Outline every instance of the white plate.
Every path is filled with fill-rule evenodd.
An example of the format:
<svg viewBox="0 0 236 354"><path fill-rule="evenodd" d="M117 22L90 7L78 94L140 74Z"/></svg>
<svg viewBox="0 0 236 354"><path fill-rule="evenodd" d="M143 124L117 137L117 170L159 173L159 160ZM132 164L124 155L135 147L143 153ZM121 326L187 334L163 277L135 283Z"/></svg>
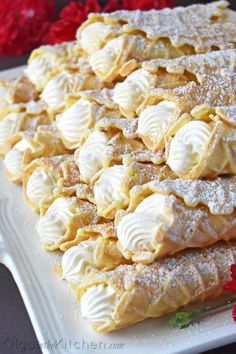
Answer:
<svg viewBox="0 0 236 354"><path fill-rule="evenodd" d="M58 280L54 274L53 265L60 259L58 255L49 254L41 250L37 234L34 228L37 217L26 204L22 195L22 188L11 183L3 176L2 162L0 165L0 262L6 265L11 271L21 293L39 341L42 345L43 354L80 353L102 353L106 352L117 353L142 354L146 352L151 353L172 354L197 353L236 341L236 325L232 319L230 310L205 319L200 323L183 330L169 328L167 324L167 318L156 320L148 320L124 330L105 335L96 334L90 327L88 323L81 318L73 295L64 283ZM18 75L22 69L0 73L0 78ZM114 349L119 343L123 343L119 349Z"/></svg>

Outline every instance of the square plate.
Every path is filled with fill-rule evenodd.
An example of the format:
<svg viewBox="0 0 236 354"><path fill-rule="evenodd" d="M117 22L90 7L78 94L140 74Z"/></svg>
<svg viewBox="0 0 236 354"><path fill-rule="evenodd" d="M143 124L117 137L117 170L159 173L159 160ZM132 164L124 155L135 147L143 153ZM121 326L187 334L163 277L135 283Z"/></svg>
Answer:
<svg viewBox="0 0 236 354"><path fill-rule="evenodd" d="M22 296L44 354L60 354L81 352L86 353L102 353L107 352L118 353L141 354L145 352L152 353L172 354L197 353L233 342L236 338L236 326L233 322L230 310L224 312L205 319L191 327L181 330L169 328L167 324L167 318L147 320L129 328L105 335L98 334L91 329L88 323L81 318L74 296L65 283L58 280L53 271L54 264L60 261L60 255L47 253L41 249L35 226L38 216L32 212L24 200L21 187L13 184L4 177L2 163L0 161L0 262L6 265L13 275ZM14 78L22 72L22 67L0 73L0 78Z"/></svg>

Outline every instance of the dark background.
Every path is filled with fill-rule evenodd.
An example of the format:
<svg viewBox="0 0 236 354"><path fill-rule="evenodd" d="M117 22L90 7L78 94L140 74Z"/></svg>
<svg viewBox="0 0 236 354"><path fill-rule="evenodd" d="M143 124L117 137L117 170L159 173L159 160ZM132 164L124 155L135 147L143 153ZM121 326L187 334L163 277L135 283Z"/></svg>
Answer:
<svg viewBox="0 0 236 354"><path fill-rule="evenodd" d="M19 341L25 341L33 343L37 343L37 341L32 326L21 297L13 278L7 268L0 264L0 354L19 354L19 349L8 349L4 346L4 342L7 338L16 339ZM20 57L0 57L0 70L25 64L29 55L25 55ZM208 354L236 354L236 343L206 352ZM200 1L176 0L176 5L189 5L195 3L206 3L210 1ZM66 0L56 0L58 13L61 8L70 2ZM40 350L36 349L34 350L25 351L26 354L41 354ZM236 10L236 0L230 0L231 8ZM157 354L162 354L158 352L158 347L157 350ZM1 2L6 0L0 0Z"/></svg>

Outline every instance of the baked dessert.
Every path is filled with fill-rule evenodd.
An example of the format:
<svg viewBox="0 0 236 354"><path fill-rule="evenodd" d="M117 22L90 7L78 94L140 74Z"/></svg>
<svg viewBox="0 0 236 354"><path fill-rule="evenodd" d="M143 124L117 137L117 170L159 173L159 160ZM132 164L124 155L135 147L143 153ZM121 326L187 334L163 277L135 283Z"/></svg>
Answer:
<svg viewBox="0 0 236 354"><path fill-rule="evenodd" d="M52 125L39 125L36 131L27 131L21 132L14 134L8 142L8 150L5 155L3 163L4 163L5 171L6 176L11 180L15 182L21 183L23 178L23 173L24 169L30 162L36 158L41 157L49 157L64 154L66 154L68 151L63 144L57 131Z"/></svg>
<svg viewBox="0 0 236 354"><path fill-rule="evenodd" d="M150 182L146 185L134 187L130 194L131 200L129 210L132 213L127 213L122 217L120 214L117 224L117 236L119 240L119 247L122 253L127 259L131 259L135 262L141 262L146 263L167 255L171 255L182 249L196 247L202 248L214 243L219 240L223 240L227 241L236 237L236 216L234 206L234 196L236 192L235 176L231 177L219 178L212 180L188 180L176 179L170 180L166 179L159 182L154 181Z"/></svg>
<svg viewBox="0 0 236 354"><path fill-rule="evenodd" d="M43 216L54 200L60 197L64 197L77 196L78 198L87 200L91 202L94 200L92 188L88 185L83 183L81 179L80 171L75 163L72 155L65 154L58 156L37 158L27 165L24 170L23 179L23 190L25 198L30 207L36 212L40 212Z"/></svg>
<svg viewBox="0 0 236 354"><path fill-rule="evenodd" d="M104 333L122 328L150 317L158 317L186 305L220 295L230 276L230 265L235 262L236 248L236 161L236 16L225 0L204 5L195 5L184 8L146 11L119 11L108 14L92 14L78 30L76 41L53 46L43 46L33 51L23 77L10 82L0 81L0 153L4 158L5 175L12 181L23 184L23 192L27 203L39 216L36 227L41 245L47 251L62 254L61 263L56 265L56 273L70 285L80 305L82 314L98 332Z"/></svg>
<svg viewBox="0 0 236 354"><path fill-rule="evenodd" d="M120 76L125 77L141 64L142 61L158 58L175 58L180 56L212 51L213 48L218 49L223 49L234 48L235 34L231 24L235 22L235 17L227 8L228 3L225 1L220 1L205 5L193 5L185 8L165 9L162 11L119 11L109 14L91 14L88 19L78 30L77 38L86 55L90 55L89 62L96 75L104 81L110 82Z"/></svg>
<svg viewBox="0 0 236 354"><path fill-rule="evenodd" d="M133 71L123 82L116 84L114 92L114 100L119 106L122 113L128 118L140 113L143 104L155 88L168 89L172 89L186 85L191 82L195 82L199 84L203 81L206 76L220 75L220 71L223 69L228 69L231 73L235 73L236 53L236 49L230 49L186 56L175 59L157 59L143 62L140 69ZM228 80L225 76L224 80Z"/></svg>
<svg viewBox="0 0 236 354"><path fill-rule="evenodd" d="M0 155L3 156L7 151L8 142L13 135L18 132L27 131L35 131L39 125L50 125L52 122L50 115L49 115L45 106L41 101L30 101L32 102L17 104L10 104L1 110L0 119Z"/></svg>
<svg viewBox="0 0 236 354"><path fill-rule="evenodd" d="M41 216L37 224L36 228L40 237L40 241L45 249L52 251L56 249L61 248L64 242L67 242L74 238L76 234L78 229L84 226L92 224L96 224L103 221L97 213L96 210L96 206L86 201L79 200L75 197L60 197L55 200L50 206L46 212L45 215Z"/></svg>
<svg viewBox="0 0 236 354"><path fill-rule="evenodd" d="M131 265L122 265L111 271L104 271L86 278L77 288L77 297L80 304L82 316L88 320L96 331L104 333L125 327L151 317L159 317L194 302L201 302L207 299L214 298L220 295L223 289L223 285L230 280L230 265L235 262L235 243L231 244L220 244L200 251L196 250L190 251L180 254L176 257L172 257L146 265L135 264Z"/></svg>

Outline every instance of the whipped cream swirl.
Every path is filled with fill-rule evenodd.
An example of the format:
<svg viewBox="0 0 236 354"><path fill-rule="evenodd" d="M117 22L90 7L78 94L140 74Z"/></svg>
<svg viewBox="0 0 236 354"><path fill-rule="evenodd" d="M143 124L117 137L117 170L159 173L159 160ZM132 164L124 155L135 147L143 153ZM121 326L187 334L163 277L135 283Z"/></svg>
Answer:
<svg viewBox="0 0 236 354"><path fill-rule="evenodd" d="M211 127L206 123L202 121L191 121L182 127L177 133L174 137L171 143L167 163L170 167L177 175L181 177L186 175L190 173L193 168L200 162L207 148L211 134Z"/></svg>
<svg viewBox="0 0 236 354"><path fill-rule="evenodd" d="M24 115L21 113L11 113L7 115L1 120L0 121L0 150L3 149L5 149L6 144L9 138L18 130L19 122L21 118Z"/></svg>
<svg viewBox="0 0 236 354"><path fill-rule="evenodd" d="M94 186L94 194L95 202L97 206L98 214L105 217L109 218L113 218L116 210L127 206L129 201L129 192L127 184L127 167L118 165L119 166L113 166L106 169L104 171Z"/></svg>
<svg viewBox="0 0 236 354"><path fill-rule="evenodd" d="M100 329L101 328L107 325L111 320L114 314L117 305L119 300L117 295L114 289L110 286L105 286L102 284L98 284L100 285L96 285L89 287L83 296L82 296L80 304L81 313L83 317L90 322L96 324L100 325Z"/></svg>
<svg viewBox="0 0 236 354"><path fill-rule="evenodd" d="M114 91L114 95L113 98L115 102L119 105L122 110L132 112L136 111L142 102L145 96L148 91L152 86L153 80L151 75L148 71L141 69L135 71L127 77L125 81L121 83L116 84Z"/></svg>
<svg viewBox="0 0 236 354"><path fill-rule="evenodd" d="M119 240L119 247L124 256L128 259L139 260L135 256L148 251L148 254L153 253L158 249L158 242L165 228L169 226L173 221L173 215L171 210L168 206L167 200L168 196L156 193L144 199L138 206L134 212L123 217L119 223L117 229L117 236Z"/></svg>
<svg viewBox="0 0 236 354"><path fill-rule="evenodd" d="M121 38L115 38L108 42L104 47L104 48L97 51L93 54L91 56L89 62L93 70L98 77L102 80L106 80L109 75L113 73L113 71L118 69L117 64L117 57L119 53L121 50L123 43Z"/></svg>
<svg viewBox="0 0 236 354"><path fill-rule="evenodd" d="M65 98L67 94L71 91L76 79L77 79L75 74L71 74L67 72L63 71L61 73L49 80L43 91L41 95L41 98L46 102L50 109L55 110L55 111L59 110L64 106L65 102Z"/></svg>
<svg viewBox="0 0 236 354"><path fill-rule="evenodd" d="M112 31L112 27L103 23L99 22L96 22L89 25L82 30L81 34L81 38L80 42L83 49L90 55L92 54L103 47L108 36Z"/></svg>
<svg viewBox="0 0 236 354"><path fill-rule="evenodd" d="M63 255L62 260L62 275L64 279L73 284L78 284L82 281L84 277L88 276L97 272L94 263L94 255L95 249L99 240L97 239L90 239L81 242L77 245L72 247L66 251Z"/></svg>
<svg viewBox="0 0 236 354"><path fill-rule="evenodd" d="M68 141L68 147L76 147L80 145L81 140L86 133L93 121L92 107L92 103L84 99L80 99L74 103L71 107L67 109L61 114L57 118L56 123L57 127L65 141L65 145Z"/></svg>
<svg viewBox="0 0 236 354"><path fill-rule="evenodd" d="M4 165L7 171L11 174L15 176L19 176L22 177L23 167L23 161L22 161L25 150L30 147L30 145L28 141L24 139L22 139L14 145L14 146L6 155L4 161Z"/></svg>
<svg viewBox="0 0 236 354"><path fill-rule="evenodd" d="M55 58L52 56L41 55L43 56L38 56L30 62L29 63L25 71L26 76L28 77L30 81L34 84L39 91L41 91L45 86L50 78L50 75L52 71L55 64L54 63Z"/></svg>
<svg viewBox="0 0 236 354"><path fill-rule="evenodd" d="M91 181L99 171L103 168L105 159L107 154L106 154L108 138L106 134L99 131L95 131L90 134L85 142L79 149L75 151L74 155L75 161L78 165L80 172L82 180L87 183Z"/></svg>
<svg viewBox="0 0 236 354"><path fill-rule="evenodd" d="M9 87L1 86L0 87L0 110L2 111L9 105L11 100L10 101L10 97L11 89Z"/></svg>
<svg viewBox="0 0 236 354"><path fill-rule="evenodd" d="M126 252L136 253L139 251L155 251L159 231L162 225L161 222L158 222L157 219L152 216L147 214L137 213L132 213L125 216L118 225L117 232L118 237L121 247L121 251L126 257Z"/></svg>
<svg viewBox="0 0 236 354"><path fill-rule="evenodd" d="M176 109L176 104L172 102L168 101L163 101L157 105L149 106L143 111L139 117L138 123L138 127L137 132L147 147L153 150L156 150L163 147L164 141L164 137L167 132L174 115L175 107Z"/></svg>
<svg viewBox="0 0 236 354"><path fill-rule="evenodd" d="M49 208L44 216L40 217L40 218L36 226L36 229L40 237L40 241L44 247L57 248L60 244L66 237L67 227L68 222L72 219L74 214L71 210L71 208L74 202L74 198L61 197L55 200Z"/></svg>
<svg viewBox="0 0 236 354"><path fill-rule="evenodd" d="M39 168L32 173L28 180L26 188L26 194L28 199L33 203L37 205L41 205L45 199L51 195L55 186L55 182L50 174L47 173L43 170Z"/></svg>

